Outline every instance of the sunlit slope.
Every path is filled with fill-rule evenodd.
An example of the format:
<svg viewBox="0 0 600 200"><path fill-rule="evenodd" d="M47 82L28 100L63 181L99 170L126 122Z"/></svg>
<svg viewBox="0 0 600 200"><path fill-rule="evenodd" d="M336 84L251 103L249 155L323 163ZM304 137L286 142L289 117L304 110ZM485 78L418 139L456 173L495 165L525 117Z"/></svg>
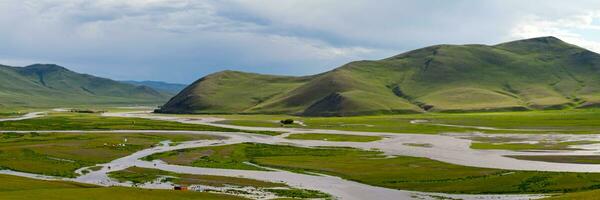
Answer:
<svg viewBox="0 0 600 200"><path fill-rule="evenodd" d="M158 103L164 102L168 99L168 95L144 86L136 86L90 75L77 73L56 65L42 65L38 64L25 67L13 67L0 65L0 106L52 106L75 105L106 104L135 104Z"/></svg>
<svg viewBox="0 0 600 200"><path fill-rule="evenodd" d="M186 88L163 106L163 111L168 112L186 113L190 112L217 113L248 112L254 107L261 104L270 99L275 98L279 95L284 94L295 88L308 82L311 77L292 77L265 75L232 71L224 71L203 77Z"/></svg>
<svg viewBox="0 0 600 200"><path fill-rule="evenodd" d="M283 77L235 72L222 72L205 77L190 86L163 107L163 112L196 113L279 113L330 116L421 112L429 111L448 112L544 109L559 109L569 107L594 106L600 104L600 55L582 48L564 42L554 37L543 37L505 43L493 46L481 45L438 45L419 49L378 61L362 61L352 62L328 72L308 77Z"/></svg>

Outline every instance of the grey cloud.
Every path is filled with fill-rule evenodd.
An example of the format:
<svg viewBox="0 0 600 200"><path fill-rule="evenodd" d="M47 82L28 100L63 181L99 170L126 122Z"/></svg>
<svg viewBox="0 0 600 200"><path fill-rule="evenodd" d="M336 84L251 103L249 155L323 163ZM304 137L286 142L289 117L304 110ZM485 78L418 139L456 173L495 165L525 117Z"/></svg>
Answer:
<svg viewBox="0 0 600 200"><path fill-rule="evenodd" d="M350 1L334 0L326 1L304 0L226 1L177 0L133 0L125 1L103 0L5 0L0 3L0 60L12 63L22 63L26 61L51 62L64 65L75 70L120 79L147 79L180 82L190 82L208 73L226 69L293 75L318 73L338 66L352 60L384 58L404 51L439 43L481 43L492 44L512 39L518 39L514 32L515 27L521 26L529 17L534 16L546 20L559 20L575 15L600 9L594 1L581 1L577 3L562 1L471 1L467 0L451 1L432 0L424 1L400 1L392 0L372 1L362 0Z"/></svg>

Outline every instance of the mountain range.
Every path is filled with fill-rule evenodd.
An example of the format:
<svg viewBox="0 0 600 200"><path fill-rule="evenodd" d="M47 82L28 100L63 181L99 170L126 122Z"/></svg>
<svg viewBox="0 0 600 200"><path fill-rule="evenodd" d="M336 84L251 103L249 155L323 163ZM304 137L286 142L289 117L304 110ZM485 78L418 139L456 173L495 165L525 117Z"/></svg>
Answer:
<svg viewBox="0 0 600 200"><path fill-rule="evenodd" d="M414 50L380 60L367 60L351 62L333 70L316 75L299 77L268 75L235 71L223 71L203 77L186 88L161 107L157 112L170 113L265 113L290 114L310 116L336 116L380 114L436 112L457 112L554 109L589 107L600 105L600 55L591 51L562 41L554 37L541 37L490 45L471 44L465 45L436 45Z"/></svg>
<svg viewBox="0 0 600 200"><path fill-rule="evenodd" d="M138 86L98 77L90 75L77 73L60 66L52 64L36 64L24 67L16 67L0 65L0 106L64 106L87 105L121 105L150 104L157 105L165 102L171 95L165 92L159 91L146 86Z"/></svg>

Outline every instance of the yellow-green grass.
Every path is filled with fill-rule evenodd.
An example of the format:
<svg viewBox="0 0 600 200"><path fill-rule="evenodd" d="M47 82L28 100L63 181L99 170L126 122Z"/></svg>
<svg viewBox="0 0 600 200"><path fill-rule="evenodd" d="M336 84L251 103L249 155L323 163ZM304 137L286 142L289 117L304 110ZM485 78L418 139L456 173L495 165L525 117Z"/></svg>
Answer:
<svg viewBox="0 0 600 200"><path fill-rule="evenodd" d="M436 110L436 107L441 107L447 110L484 110L487 108L502 108L521 107L523 103L511 96L496 92L477 88L454 88L456 89L445 90L434 92L418 99L419 101L426 102L434 106L433 110Z"/></svg>
<svg viewBox="0 0 600 200"><path fill-rule="evenodd" d="M540 161L546 162L565 163L588 164L600 164L600 156L596 155L509 155L511 156L506 156L508 157L525 160Z"/></svg>
<svg viewBox="0 0 600 200"><path fill-rule="evenodd" d="M264 189L267 191L275 194L278 196L283 197L287 197L297 199L330 199L331 195L315 190L300 189L288 188L283 189L283 188L275 188L273 189Z"/></svg>
<svg viewBox="0 0 600 200"><path fill-rule="evenodd" d="M370 142L380 140L382 139L382 137L376 136L351 135L345 134L333 134L311 133L306 133L304 134L292 134L286 137L287 139L304 140L323 140L327 141L350 142Z"/></svg>
<svg viewBox="0 0 600 200"><path fill-rule="evenodd" d="M566 192L593 189L599 187L600 173L565 173L503 170L461 166L418 157L399 156L391 158L383 155L379 152L344 148L307 148L288 146L244 143L215 147L205 147L174 152L168 152L153 155L145 159L159 159L172 164L220 168L239 169L245 162L302 173L307 172L314 172L337 176L347 179L372 185L396 189L403 189L432 192L465 193L477 194L482 193L541 193Z"/></svg>
<svg viewBox="0 0 600 200"><path fill-rule="evenodd" d="M0 193L7 192L15 191L38 190L47 189L45 190L56 189L65 189L95 188L99 186L91 185L73 182L59 181L46 181L27 178L9 175L0 175Z"/></svg>
<svg viewBox="0 0 600 200"><path fill-rule="evenodd" d="M244 178L207 175L200 175L184 174L169 172L157 169L153 169L136 167L131 167L120 171L112 172L108 176L122 182L126 182L129 181L135 184L140 184L152 182L162 177L169 177L167 180L175 184L188 186L191 185L206 185L218 187L223 187L227 185L242 186L249 186L259 188L288 187L287 185L282 183L276 183L257 180Z"/></svg>
<svg viewBox="0 0 600 200"><path fill-rule="evenodd" d="M171 164L191 166L199 167L218 168L249 170L263 170L265 169L244 163L248 161L248 153L253 153L244 149L248 147L248 144L243 144L241 145L231 145L186 149L155 154L142 158L149 161L159 159Z"/></svg>
<svg viewBox="0 0 600 200"><path fill-rule="evenodd" d="M368 116L342 117L305 117L278 115L209 115L215 117L228 119L219 123L247 126L280 127L279 120L290 118L296 121L303 121L306 126L301 126L296 124L289 126L297 128L326 129L356 131L388 132L401 133L424 133L431 134L447 132L472 132L476 131L487 133L528 133L532 134L543 133L593 134L600 134L600 109L572 109L568 110L529 111L515 112L458 113L436 113ZM445 124L471 126L494 127L502 129L520 129L518 130L488 130L465 127L455 127L439 126L434 124ZM427 120L427 122L414 124L410 120Z"/></svg>
<svg viewBox="0 0 600 200"><path fill-rule="evenodd" d="M23 107L4 106L0 105L0 119L5 118L12 118L21 116L30 112L36 112L46 110L46 109L39 108Z"/></svg>
<svg viewBox="0 0 600 200"><path fill-rule="evenodd" d="M581 150L571 146L578 145L582 145L600 143L597 141L580 141L558 142L553 142L541 141L536 143L495 143L479 142L475 142L471 144L470 148L475 149L479 149L488 150L492 149L505 150L521 151L542 150Z"/></svg>
<svg viewBox="0 0 600 200"><path fill-rule="evenodd" d="M16 111L4 111L0 110L0 119L5 118L17 117L18 116L23 115L23 113Z"/></svg>
<svg viewBox="0 0 600 200"><path fill-rule="evenodd" d="M121 200L165 200L176 199L227 200L241 200L246 198L237 197L228 195L215 194L200 192L185 192L165 190L149 190L134 188L112 187L103 187L78 183L62 181L46 181L7 175L0 175L0 199L23 200L37 199L58 200L81 200L79 199L94 200L112 199Z"/></svg>
<svg viewBox="0 0 600 200"><path fill-rule="evenodd" d="M576 192L572 193L568 193L561 195L554 196L546 198L543 199L546 200L597 200L600 195L600 190L591 190L593 191Z"/></svg>
<svg viewBox="0 0 600 200"><path fill-rule="evenodd" d="M190 134L169 134L147 133L34 133L0 133L0 168L39 174L69 177L73 177L77 175L73 171L82 167L109 162L120 157L126 156L134 152L151 147L162 141L169 140L175 142L197 140L216 139L217 137L208 135Z"/></svg>
<svg viewBox="0 0 600 200"><path fill-rule="evenodd" d="M133 188L113 187L107 188L77 189L63 189L41 190L18 191L8 192L0 192L0 199L23 200L39 199L50 200L79 200L83 199L88 200L103 200L107 199L116 200L171 200L175 199L180 200L245 200L246 198L229 195L202 192L184 191L162 190L153 190Z"/></svg>
<svg viewBox="0 0 600 200"><path fill-rule="evenodd" d="M33 131L38 130L180 130L203 131L238 132L242 132L241 130L196 124L188 124L175 122L135 118L111 117L106 117L95 114L67 113L53 113L48 116L38 118L16 121L10 121L0 122L0 130L10 131L15 130L29 130ZM243 131L245 132L272 135L276 135L281 133L268 131Z"/></svg>

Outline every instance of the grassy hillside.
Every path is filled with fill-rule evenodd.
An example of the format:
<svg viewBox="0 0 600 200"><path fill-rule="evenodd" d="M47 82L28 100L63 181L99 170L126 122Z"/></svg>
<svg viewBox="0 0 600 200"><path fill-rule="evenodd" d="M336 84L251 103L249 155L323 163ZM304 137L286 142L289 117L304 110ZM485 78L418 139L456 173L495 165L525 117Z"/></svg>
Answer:
<svg viewBox="0 0 600 200"><path fill-rule="evenodd" d="M286 93L310 80L310 77L291 77L264 75L232 71L224 71L215 74L209 75L195 82L189 86L163 106L165 112L178 112L199 111L207 113L251 112L253 107L260 105L271 99L276 98L280 95Z"/></svg>
<svg viewBox="0 0 600 200"><path fill-rule="evenodd" d="M13 67L0 65L0 106L47 106L105 104L155 104L163 102L170 96L164 92L160 92L145 86L137 86L97 77L85 74L80 74L56 65L51 65L37 64L24 67Z"/></svg>
<svg viewBox="0 0 600 200"><path fill-rule="evenodd" d="M227 71L210 75L199 80L180 93L162 108L162 112L175 113L274 113L297 114L312 116L337 116L388 113L414 113L430 111L445 112L553 109L559 109L571 107L592 107L600 104L600 55L582 48L564 42L554 37L543 37L492 45L438 45L419 49L381 60L352 62L328 72L308 77L285 77L234 72Z"/></svg>

